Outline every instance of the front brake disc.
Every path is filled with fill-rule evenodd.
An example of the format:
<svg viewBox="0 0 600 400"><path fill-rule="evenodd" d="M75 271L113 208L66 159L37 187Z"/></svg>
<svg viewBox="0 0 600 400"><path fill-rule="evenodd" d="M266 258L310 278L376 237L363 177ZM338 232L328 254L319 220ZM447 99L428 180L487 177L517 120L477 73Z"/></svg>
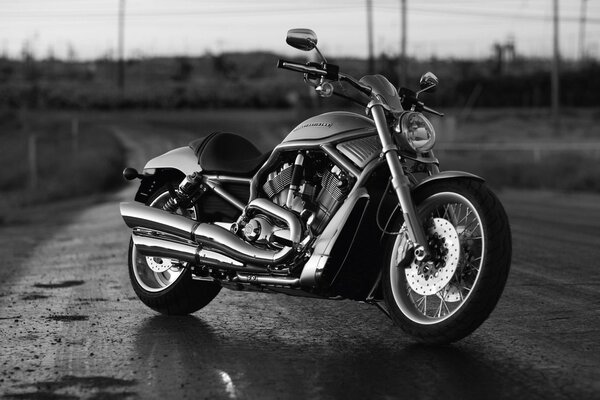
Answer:
<svg viewBox="0 0 600 400"><path fill-rule="evenodd" d="M458 234L455 228L451 222L442 218L434 218L427 233L428 241L434 237L439 247L436 251L444 256L440 260L430 261L425 264L417 261L413 261L410 267L405 269L406 279L411 289L415 292L421 295L432 295L441 291L451 280L457 268L459 262L461 250Z"/></svg>

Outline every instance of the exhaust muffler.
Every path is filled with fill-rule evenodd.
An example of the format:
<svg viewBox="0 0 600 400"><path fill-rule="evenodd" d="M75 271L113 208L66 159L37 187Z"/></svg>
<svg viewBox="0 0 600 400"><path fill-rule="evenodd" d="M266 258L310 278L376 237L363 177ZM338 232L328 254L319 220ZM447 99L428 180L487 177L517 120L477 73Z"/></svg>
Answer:
<svg viewBox="0 0 600 400"><path fill-rule="evenodd" d="M171 241L164 238L145 238L153 240L152 244L147 246L147 251L158 253L162 249L170 249L169 254L179 254L184 261L197 262L197 251L204 251L209 250L226 256L240 263L278 264L282 262L294 251L294 247L300 242L302 231L300 222L294 214L265 199L255 199L246 208L246 212L253 210L258 210L272 217L283 221L287 224L290 234L290 240L295 246L285 247L277 251L257 248L246 242L228 230L216 225L199 222L155 208L132 202L120 203L120 212L127 226L167 234L202 245L201 250L194 246ZM178 258L173 255L162 254L151 255ZM164 241L161 247L157 241Z"/></svg>

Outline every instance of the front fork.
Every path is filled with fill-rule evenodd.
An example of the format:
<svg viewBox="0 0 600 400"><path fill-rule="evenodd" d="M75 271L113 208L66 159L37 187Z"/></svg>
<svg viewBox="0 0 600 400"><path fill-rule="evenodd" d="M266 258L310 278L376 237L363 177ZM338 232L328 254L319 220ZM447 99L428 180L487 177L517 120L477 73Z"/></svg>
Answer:
<svg viewBox="0 0 600 400"><path fill-rule="evenodd" d="M411 194L409 179L404 173L399 157L398 149L393 140L386 121L383 104L374 101L370 105L372 114L382 146L382 153L386 158L387 163L389 167L392 179L392 185L401 206L409 237L414 245L414 251L416 259L420 261L429 259L431 255L423 226L420 222Z"/></svg>

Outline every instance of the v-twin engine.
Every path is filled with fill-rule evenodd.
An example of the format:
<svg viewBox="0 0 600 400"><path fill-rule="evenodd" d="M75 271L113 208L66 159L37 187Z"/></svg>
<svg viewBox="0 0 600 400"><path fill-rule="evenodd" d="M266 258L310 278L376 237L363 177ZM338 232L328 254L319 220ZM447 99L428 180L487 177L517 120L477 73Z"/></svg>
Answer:
<svg viewBox="0 0 600 400"><path fill-rule="evenodd" d="M293 171L296 166L287 162L276 172L270 174L262 188L267 197L280 206L286 206L300 215L307 216L307 224L315 235L320 234L346 197L350 188L349 180L345 172L336 166L332 165L311 173L309 168L305 168L305 176L298 186L293 183Z"/></svg>

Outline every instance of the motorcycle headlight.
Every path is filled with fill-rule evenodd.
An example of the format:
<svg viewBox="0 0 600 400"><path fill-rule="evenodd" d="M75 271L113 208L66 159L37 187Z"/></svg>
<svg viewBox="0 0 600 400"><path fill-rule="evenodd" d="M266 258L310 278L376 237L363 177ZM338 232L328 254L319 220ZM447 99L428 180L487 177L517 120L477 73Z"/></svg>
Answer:
<svg viewBox="0 0 600 400"><path fill-rule="evenodd" d="M407 112L402 114L397 124L395 124L394 129L399 135L401 142L417 152L425 152L432 149L435 143L435 131L430 121L420 113L416 112Z"/></svg>

